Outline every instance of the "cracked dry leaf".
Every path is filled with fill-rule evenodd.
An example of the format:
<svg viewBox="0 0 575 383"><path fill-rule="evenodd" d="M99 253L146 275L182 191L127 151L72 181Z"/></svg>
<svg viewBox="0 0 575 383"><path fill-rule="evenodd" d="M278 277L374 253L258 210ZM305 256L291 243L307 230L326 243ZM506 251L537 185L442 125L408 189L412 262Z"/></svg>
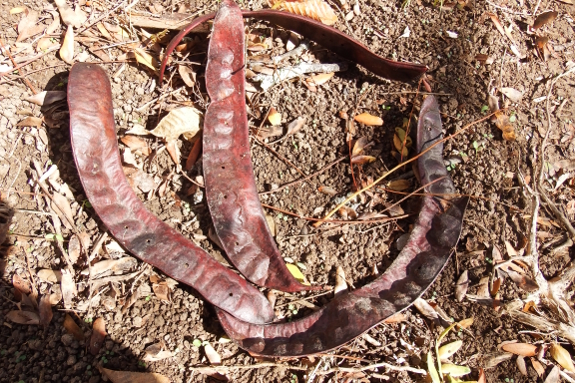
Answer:
<svg viewBox="0 0 575 383"><path fill-rule="evenodd" d="M110 380L114 383L171 383L170 379L158 373L148 372L144 373L138 372L120 371L110 370L99 366L100 373L104 375Z"/></svg>
<svg viewBox="0 0 575 383"><path fill-rule="evenodd" d="M176 141L181 134L188 140L193 138L200 131L200 111L192 107L183 107L172 110L168 113L152 131L147 132L147 133L163 139L167 142Z"/></svg>
<svg viewBox="0 0 575 383"><path fill-rule="evenodd" d="M282 10L299 15L309 17L322 23L328 25L333 25L337 20L337 16L331 7L323 0L297 0L293 1L277 0L268 0L268 4L274 9Z"/></svg>
<svg viewBox="0 0 575 383"><path fill-rule="evenodd" d="M6 314L6 318L11 321L18 324L31 325L38 325L40 319L37 313L29 311L13 310Z"/></svg>
<svg viewBox="0 0 575 383"><path fill-rule="evenodd" d="M74 52L74 36L73 27L69 24L67 31L61 44L59 52L61 59L65 62L69 64L73 64Z"/></svg>

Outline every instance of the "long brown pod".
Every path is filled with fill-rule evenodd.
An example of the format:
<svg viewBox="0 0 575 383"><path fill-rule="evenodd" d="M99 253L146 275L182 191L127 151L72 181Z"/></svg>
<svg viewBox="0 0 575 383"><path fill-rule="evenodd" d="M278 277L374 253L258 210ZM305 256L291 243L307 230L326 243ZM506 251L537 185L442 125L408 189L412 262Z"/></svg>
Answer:
<svg viewBox="0 0 575 383"><path fill-rule="evenodd" d="M256 11L242 11L243 17L251 17L256 19L270 22L286 29L294 31L347 59L363 66L375 74L388 79L407 82L417 80L427 69L425 65L393 61L377 55L362 44L336 29L325 25L306 17L285 12L267 9ZM160 83L163 77L169 57L176 47L185 36L203 23L213 18L215 14L211 13L200 17L194 20L175 36L167 47L160 71Z"/></svg>
<svg viewBox="0 0 575 383"><path fill-rule="evenodd" d="M78 63L71 68L68 84L68 101L70 112L70 134L75 161L84 190L95 211L119 243L140 259L158 268L171 277L193 287L209 302L242 320L254 323L266 323L273 320L274 315L272 307L264 296L244 279L220 264L204 251L149 212L131 188L123 172L117 144L110 83L104 71L96 64Z"/></svg>
<svg viewBox="0 0 575 383"><path fill-rule="evenodd" d="M259 199L250 156L249 133L245 102L244 43L244 31L241 10L232 0L223 0L215 19L208 52L208 60L206 70L206 87L211 100L204 117L203 146L203 167L206 198L217 235L229 259L247 279L261 286L291 292L311 289L299 283L288 270L269 230Z"/></svg>
<svg viewBox="0 0 575 383"><path fill-rule="evenodd" d="M454 199L448 203L449 207L444 211L442 203L427 195L423 200L422 207L415 225L405 246L389 268L376 280L346 295L336 298L320 310L302 319L291 322L278 324L257 325L243 322L222 311L217 312L225 332L242 347L251 353L269 356L299 356L321 352L337 347L353 339L393 314L406 308L426 290L444 267L459 237L467 198ZM423 155L418 163L423 185L439 177L445 177L425 188L427 193L453 193L454 187L443 163L441 143ZM428 97L422 107L418 129L418 151L441 137L441 122L437 103L433 97Z"/></svg>

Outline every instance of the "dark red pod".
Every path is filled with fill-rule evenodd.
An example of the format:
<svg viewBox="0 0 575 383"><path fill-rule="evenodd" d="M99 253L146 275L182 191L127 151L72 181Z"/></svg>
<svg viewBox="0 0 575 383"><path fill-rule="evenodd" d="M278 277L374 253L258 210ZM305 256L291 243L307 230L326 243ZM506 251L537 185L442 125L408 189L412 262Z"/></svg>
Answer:
<svg viewBox="0 0 575 383"><path fill-rule="evenodd" d="M101 219L120 244L140 259L158 268L171 277L196 289L206 300L237 317L249 322L258 323L270 322L274 316L273 310L266 298L245 280L216 261L208 254L149 212L133 191L124 175L117 144L110 84L105 72L96 64L78 63L71 68L68 84L68 101L70 112L70 133L73 152L79 175L88 199Z"/></svg>
<svg viewBox="0 0 575 383"><path fill-rule="evenodd" d="M336 298L318 311L305 318L287 323L260 325L245 323L222 311L217 312L225 332L242 347L251 353L269 356L299 356L326 351L342 345L360 335L386 318L410 306L414 300L421 296L442 270L459 238L467 198L452 199L444 212L443 204L431 196L426 196L414 227L405 246L389 268L374 281L348 294ZM418 164L424 185L441 177L439 181L425 187L426 192L444 194L447 201L455 189L443 163L442 154L443 145L438 144L419 158ZM441 137L441 122L437 103L431 95L425 101L422 107L418 129L418 151L422 151Z"/></svg>
<svg viewBox="0 0 575 383"><path fill-rule="evenodd" d="M231 0L223 0L215 19L208 52L208 60L206 70L206 87L211 100L204 117L203 146L203 166L206 198L217 235L229 259L247 279L261 286L291 292L311 289L297 282L287 268L268 228L258 195L250 156L249 133L245 102L244 43L244 30L241 10Z"/></svg>

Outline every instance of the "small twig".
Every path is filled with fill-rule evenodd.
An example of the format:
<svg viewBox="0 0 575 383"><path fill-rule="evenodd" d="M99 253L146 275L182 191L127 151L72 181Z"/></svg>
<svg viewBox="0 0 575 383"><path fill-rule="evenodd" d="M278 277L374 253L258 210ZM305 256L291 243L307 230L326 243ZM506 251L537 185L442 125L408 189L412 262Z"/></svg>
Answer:
<svg viewBox="0 0 575 383"><path fill-rule="evenodd" d="M417 155L399 164L368 185L352 194L342 202L321 220L313 226L318 227L325 222L342 207L357 196L370 189L382 181L395 171L416 160L436 146L454 138L471 127L479 123L489 119L495 114L493 113L488 115L465 126L449 136L437 141Z"/></svg>
<svg viewBox="0 0 575 383"><path fill-rule="evenodd" d="M309 40L305 39L305 40L301 41L299 45L295 48L283 54L276 56L272 58L273 63L277 64L278 63L287 58L297 55L301 52L309 49Z"/></svg>
<svg viewBox="0 0 575 383"><path fill-rule="evenodd" d="M33 57L29 60L21 64L16 66L9 71L8 72L0 73L0 78L6 76L11 76L14 71L19 70L24 67L52 52L59 49L61 47L59 46L55 46L49 48L45 51ZM69 64L62 64L63 66L67 66ZM34 71L27 74L33 73L38 71Z"/></svg>
<svg viewBox="0 0 575 383"><path fill-rule="evenodd" d="M569 220L565 216L557 207L553 201L549 198L542 186L539 186L538 190L546 205L552 212L559 221L563 224L564 228L568 231L570 236L572 240L575 239L575 229Z"/></svg>
<svg viewBox="0 0 575 383"><path fill-rule="evenodd" d="M323 167L317 171L308 175L304 177L287 183L282 185L277 188L272 190L259 193L259 195L273 194L283 189L300 183L308 180L320 174L341 162L349 156L344 156Z"/></svg>
<svg viewBox="0 0 575 383"><path fill-rule="evenodd" d="M127 1L125 0L121 0L121 1L117 3L117 4L104 14L89 24L78 31L77 30L76 34L79 35L88 29L105 19L113 12L121 6Z"/></svg>
<svg viewBox="0 0 575 383"><path fill-rule="evenodd" d="M142 111L152 104L161 100L167 97L178 93L185 89L185 85L181 87L166 93L161 94L160 96L144 104L136 109L135 109L138 113Z"/></svg>
<svg viewBox="0 0 575 383"><path fill-rule="evenodd" d="M318 375L328 375L332 373L339 372L347 372L352 373L375 369L383 367L395 371L403 372L405 371L423 375L427 375L427 371L422 369L415 368L408 366L397 366L393 365L383 362L378 363L366 366L356 368L346 367L336 367L323 371L318 372Z"/></svg>
<svg viewBox="0 0 575 383"><path fill-rule="evenodd" d="M18 67L12 55L8 49L5 46L2 38L0 38L0 45L2 49L8 56L12 63L13 63L14 67ZM30 82L27 78L23 78L23 79L26 84L30 89L35 96L38 92L37 91ZM24 74L22 70L20 70L21 75L25 77L25 72ZM14 71L15 70L11 70L10 72Z"/></svg>
<svg viewBox="0 0 575 383"><path fill-rule="evenodd" d="M259 144L267 149L271 152L277 157L284 162L293 168L304 177L308 177L305 173L289 160L281 155L267 144L258 139L257 137L253 136L254 140Z"/></svg>

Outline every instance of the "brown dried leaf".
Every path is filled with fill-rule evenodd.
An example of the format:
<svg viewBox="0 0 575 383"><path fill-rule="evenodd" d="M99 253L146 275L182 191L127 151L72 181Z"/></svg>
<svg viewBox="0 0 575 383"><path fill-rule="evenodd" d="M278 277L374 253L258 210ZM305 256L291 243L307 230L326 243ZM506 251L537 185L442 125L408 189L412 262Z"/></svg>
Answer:
<svg viewBox="0 0 575 383"><path fill-rule="evenodd" d="M85 337L83 332L73 319L69 314L65 314L65 319L63 323L63 327L65 328L67 332L73 335L75 339L79 341L83 341Z"/></svg>
<svg viewBox="0 0 575 383"><path fill-rule="evenodd" d="M44 91L35 95L25 98L24 100L35 104L41 106L48 106L58 101L66 99L67 95L66 91Z"/></svg>
<svg viewBox="0 0 575 383"><path fill-rule="evenodd" d="M129 55L134 57L138 63L142 64L155 71L157 70L159 64L158 60L147 52L142 48L135 48L135 50L131 52L130 53Z"/></svg>
<svg viewBox="0 0 575 383"><path fill-rule="evenodd" d="M354 144L352 151L352 157L359 156L357 155L361 154L368 143L368 141L366 137L360 137Z"/></svg>
<svg viewBox="0 0 575 383"><path fill-rule="evenodd" d="M353 164L359 165L360 166L376 161L376 157L371 156L367 155L360 155L352 157L351 162Z"/></svg>
<svg viewBox="0 0 575 383"><path fill-rule="evenodd" d="M266 221L271 234L272 234L273 237L276 237L278 233L276 224L274 219L273 216L269 215L270 214L265 214Z"/></svg>
<svg viewBox="0 0 575 383"><path fill-rule="evenodd" d="M52 307L50 299L50 295L45 294L40 298L39 309L39 324L44 327L47 327L51 321L53 317Z"/></svg>
<svg viewBox="0 0 575 383"><path fill-rule="evenodd" d="M301 117L299 117L288 124L286 135L287 136L294 134L301 130L305 124L307 118L299 116Z"/></svg>
<svg viewBox="0 0 575 383"><path fill-rule="evenodd" d="M261 139L259 140L264 140L268 138L277 137L282 135L283 133L283 128L280 124L275 126L258 128L256 134L257 138Z"/></svg>
<svg viewBox="0 0 575 383"><path fill-rule="evenodd" d="M281 120L282 118L281 113L280 113L273 107L271 107L269 112L268 115L268 120L271 124L272 126L276 126L281 124Z"/></svg>
<svg viewBox="0 0 575 383"><path fill-rule="evenodd" d="M61 282L61 276L62 278L61 272L60 270L42 269L38 271L37 275L40 280L44 282L47 282L55 284L56 283Z"/></svg>
<svg viewBox="0 0 575 383"><path fill-rule="evenodd" d="M491 296L494 297L496 296L501 286L503 279L501 278L495 278L493 281L493 282L490 293Z"/></svg>
<svg viewBox="0 0 575 383"><path fill-rule="evenodd" d="M496 28L503 36L507 36L513 42L514 42L512 38L510 36L505 30L501 24L498 18L495 14L491 12L487 12L487 14L491 19Z"/></svg>
<svg viewBox="0 0 575 383"><path fill-rule="evenodd" d="M338 194L338 193L334 188L327 186L320 186L318 189L318 191L322 193L327 195L334 196Z"/></svg>
<svg viewBox="0 0 575 383"><path fill-rule="evenodd" d="M107 335L105 327L106 327L105 320L100 317L94 321L92 331L89 348L92 355L98 355L103 345L104 340Z"/></svg>
<svg viewBox="0 0 575 383"><path fill-rule="evenodd" d="M439 320L439 316L437 312L435 310L428 302L421 298L417 298L413 303L419 312L429 319L433 321L437 321Z"/></svg>
<svg viewBox="0 0 575 383"><path fill-rule="evenodd" d="M505 344L501 347L504 351L512 353L516 355L527 356L528 357L537 355L537 346L532 344L524 343L509 343Z"/></svg>
<svg viewBox="0 0 575 383"><path fill-rule="evenodd" d="M570 355L568 351L559 344L557 343L553 343L550 348L550 353L553 358L565 369L571 372L575 372L575 367L573 363Z"/></svg>
<svg viewBox="0 0 575 383"><path fill-rule="evenodd" d="M99 371L114 383L171 383L170 379L160 374L156 373L148 373L150 372L142 373L138 372L118 371L111 370L104 368L100 367Z"/></svg>
<svg viewBox="0 0 575 383"><path fill-rule="evenodd" d="M411 184L409 180L403 179L398 179L400 180L396 180L390 181L387 185L387 187L392 190L399 191L403 191L408 190L411 186Z"/></svg>
<svg viewBox="0 0 575 383"><path fill-rule="evenodd" d="M54 191L52 198L53 203L55 204L57 208L56 212L61 211L65 217L60 217L62 220L67 219L69 223L74 224L74 215L71 208L70 203L67 198L60 194Z"/></svg>
<svg viewBox="0 0 575 383"><path fill-rule="evenodd" d="M170 296L170 290L166 282L162 282L158 283L153 283L152 285L152 289L155 295L163 301L165 302L169 302L171 301Z"/></svg>
<svg viewBox="0 0 575 383"><path fill-rule="evenodd" d="M59 51L60 57L63 61L69 64L73 64L74 52L74 37L73 26L69 25L66 33L61 43L61 47Z"/></svg>
<svg viewBox="0 0 575 383"><path fill-rule="evenodd" d="M389 324L399 323L404 321L407 320L407 314L404 313L404 312L400 312L391 316L384 320L384 323Z"/></svg>
<svg viewBox="0 0 575 383"><path fill-rule="evenodd" d="M19 294L30 294L32 290L31 291L31 286L29 282L23 279L19 274L15 273L14 274L12 279L12 283L15 288L16 288L15 295L17 301L21 301L21 295L16 295Z"/></svg>
<svg viewBox="0 0 575 383"><path fill-rule="evenodd" d="M196 81L196 72L191 68L187 66L183 65L178 65L178 71L181 77L184 82L188 87L192 87L195 85Z"/></svg>
<svg viewBox="0 0 575 383"><path fill-rule="evenodd" d="M545 367L535 358L530 358L531 362L539 377L543 376L545 372Z"/></svg>
<svg viewBox="0 0 575 383"><path fill-rule="evenodd" d="M554 21L558 15L558 11L549 11L541 14L536 18L533 24L533 29L538 29L545 25Z"/></svg>
<svg viewBox="0 0 575 383"><path fill-rule="evenodd" d="M469 285L468 270L465 270L460 276L457 281L455 289L455 297L458 302L462 302L465 297Z"/></svg>
<svg viewBox="0 0 575 383"><path fill-rule="evenodd" d="M181 134L187 139L191 139L200 131L200 111L192 107L182 107L170 111L160 122L157 127L148 133L152 134L157 137L162 138L167 142L174 141L178 139Z"/></svg>
<svg viewBox="0 0 575 383"><path fill-rule="evenodd" d="M513 102L520 102L522 98L523 94L519 91L513 88L508 87L504 87L499 90L503 94Z"/></svg>
<svg viewBox="0 0 575 383"><path fill-rule="evenodd" d="M500 111L496 111L492 118L497 128L503 131L503 138L507 141L515 141L516 135L514 129L509 120L509 117Z"/></svg>
<svg viewBox="0 0 575 383"><path fill-rule="evenodd" d="M175 355L174 353L168 350L165 350L165 346L162 341L161 343L156 343L149 346L145 349L145 355L143 360L147 362L153 362L169 358Z"/></svg>
<svg viewBox="0 0 575 383"><path fill-rule="evenodd" d="M126 135L120 139L121 142L128 147L129 147L132 152L138 152L143 155L147 156L151 154L151 150L147 143L144 139L131 135Z"/></svg>
<svg viewBox="0 0 575 383"><path fill-rule="evenodd" d="M77 235L74 234L70 239L68 245L68 254L71 261L74 265L77 262L80 256L81 252L81 248L82 248L80 240Z"/></svg>
<svg viewBox="0 0 575 383"><path fill-rule="evenodd" d="M362 113L354 117L355 121L363 124L369 126L381 126L383 125L383 121L380 117L372 115L368 113Z"/></svg>
<svg viewBox="0 0 575 383"><path fill-rule="evenodd" d="M100 32L107 40L114 41L114 39L107 29L106 28L102 23L97 23L96 26Z"/></svg>
<svg viewBox="0 0 575 383"><path fill-rule="evenodd" d="M466 318L456 323L461 328L466 329L470 327L474 322L474 317L468 317L470 318Z"/></svg>
<svg viewBox="0 0 575 383"><path fill-rule="evenodd" d="M185 169L186 170L190 170L195 164L198 160L202 152L202 139L200 136L194 143L190 152L186 160Z"/></svg>
<svg viewBox="0 0 575 383"><path fill-rule="evenodd" d="M34 117L30 116L21 121L16 125L19 127L41 127L43 122L42 118Z"/></svg>
<svg viewBox="0 0 575 383"><path fill-rule="evenodd" d="M67 309L71 308L74 297L76 297L77 293L76 285L74 281L73 276L68 270L62 269L61 271L62 275L61 280L61 289L64 301L64 305Z"/></svg>
<svg viewBox="0 0 575 383"><path fill-rule="evenodd" d="M6 318L11 321L15 323L29 325L38 325L40 319L38 315L34 312L28 311L12 310L6 314Z"/></svg>
<svg viewBox="0 0 575 383"><path fill-rule="evenodd" d="M333 25L337 20L337 16L328 4L323 0L302 0L296 1L274 0L267 0L274 9L283 10L295 14L309 17L322 23L328 25Z"/></svg>
<svg viewBox="0 0 575 383"><path fill-rule="evenodd" d="M479 374L478 378L477 383L487 383L487 381L484 369L482 368L480 368Z"/></svg>

